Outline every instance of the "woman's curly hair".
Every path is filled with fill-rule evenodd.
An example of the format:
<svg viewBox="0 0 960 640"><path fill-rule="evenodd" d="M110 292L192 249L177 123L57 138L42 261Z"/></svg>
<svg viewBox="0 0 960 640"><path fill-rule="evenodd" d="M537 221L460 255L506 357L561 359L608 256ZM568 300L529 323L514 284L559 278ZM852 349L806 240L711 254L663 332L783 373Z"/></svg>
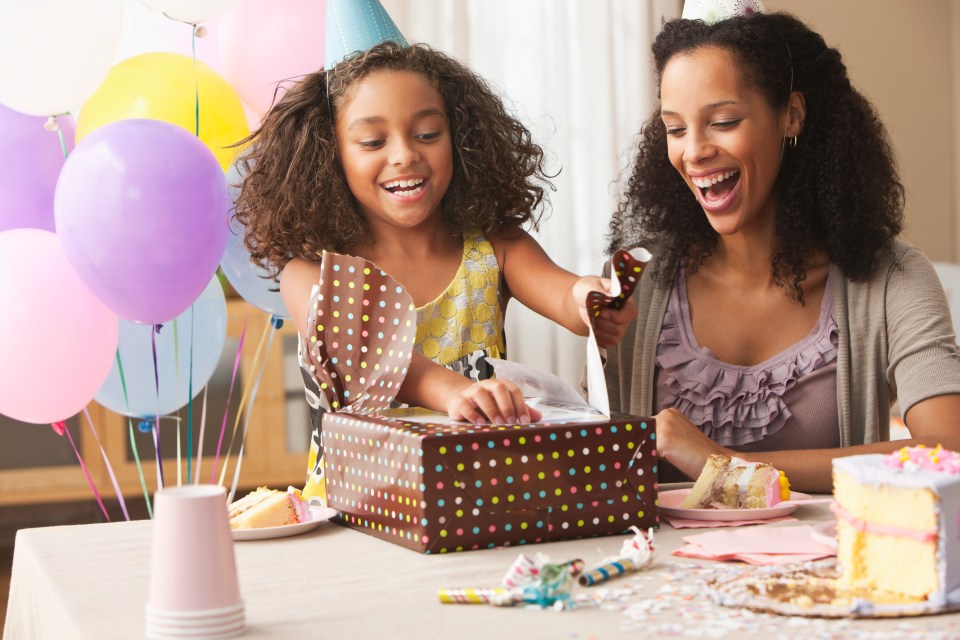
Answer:
<svg viewBox="0 0 960 640"><path fill-rule="evenodd" d="M791 89L805 95L806 119L795 149L785 148L782 166L774 187L776 244L771 265L775 281L801 303L806 260L815 252L824 251L849 279L864 280L872 274L879 255L902 230L904 193L885 128L869 101L852 86L838 50L828 47L822 37L790 14L776 13L731 18L711 25L698 21L680 19L667 22L652 47L658 79L671 59L705 47L718 47L733 53L747 84L762 93L775 113L786 109ZM621 247L644 245L656 247L660 261L655 274L661 281L672 276L678 263L695 271L716 246L718 238L693 194L668 159L666 133L658 108L641 129L634 165L624 196L611 221L608 252Z"/></svg>
<svg viewBox="0 0 960 640"><path fill-rule="evenodd" d="M244 151L238 167L243 179L235 205L235 218L245 226L245 242L254 262L276 275L293 256L316 261L323 249L345 253L351 247L370 240L369 229L348 188L338 152L334 130L337 111L356 82L376 71L389 70L414 72L426 78L441 95L447 111L453 148L453 177L441 203L443 219L456 232L478 227L486 233L509 232L528 222L536 229L545 199L545 188L553 188L544 170L544 152L532 139L531 132L505 110L503 102L483 79L456 60L421 43L406 47L389 41L339 63L331 70L314 72L290 89L266 116L260 128L249 137L250 147Z"/></svg>

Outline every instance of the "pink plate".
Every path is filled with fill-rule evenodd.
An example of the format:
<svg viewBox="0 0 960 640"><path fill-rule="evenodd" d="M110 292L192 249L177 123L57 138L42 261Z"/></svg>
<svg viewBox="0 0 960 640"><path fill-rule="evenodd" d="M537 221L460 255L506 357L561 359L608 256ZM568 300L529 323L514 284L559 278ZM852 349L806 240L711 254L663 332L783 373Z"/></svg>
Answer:
<svg viewBox="0 0 960 640"><path fill-rule="evenodd" d="M231 530L232 538L237 541L257 540L278 538L298 535L314 529L337 514L337 510L327 507L312 505L309 508L311 515L311 521L280 526L251 529L241 529Z"/></svg>
<svg viewBox="0 0 960 640"><path fill-rule="evenodd" d="M811 536L815 541L832 549L836 550L838 546L836 536L837 536L836 521L832 520L818 523L812 527Z"/></svg>
<svg viewBox="0 0 960 640"><path fill-rule="evenodd" d="M691 489L677 489L659 492L659 509L663 515L702 521L726 521L770 519L787 515L791 513L797 508L797 504L789 502L762 509L691 509L679 507ZM813 498L807 494L794 491L790 495L791 500L808 500Z"/></svg>

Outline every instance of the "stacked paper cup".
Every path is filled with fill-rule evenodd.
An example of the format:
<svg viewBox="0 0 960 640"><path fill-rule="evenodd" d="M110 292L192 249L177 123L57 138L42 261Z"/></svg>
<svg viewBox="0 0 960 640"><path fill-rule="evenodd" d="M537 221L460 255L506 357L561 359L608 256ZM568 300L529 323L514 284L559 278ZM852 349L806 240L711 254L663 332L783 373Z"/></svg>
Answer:
<svg viewBox="0 0 960 640"><path fill-rule="evenodd" d="M153 538L148 602L146 608L146 636L154 640L210 640L235 637L245 631L244 605L240 597L233 546L227 515L225 488L213 485L192 485L162 489L156 493L154 507Z"/></svg>

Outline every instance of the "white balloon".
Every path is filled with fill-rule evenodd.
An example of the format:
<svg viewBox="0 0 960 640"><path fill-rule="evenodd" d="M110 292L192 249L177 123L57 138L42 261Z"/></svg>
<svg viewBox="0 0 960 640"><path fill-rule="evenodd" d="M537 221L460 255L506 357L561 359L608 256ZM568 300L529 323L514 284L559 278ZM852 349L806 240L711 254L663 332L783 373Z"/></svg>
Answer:
<svg viewBox="0 0 960 640"><path fill-rule="evenodd" d="M75 109L96 90L106 76L116 56L122 27L123 0L0 0L0 60L4 61L0 66L0 102L14 110L31 115L56 115Z"/></svg>
<svg viewBox="0 0 960 640"><path fill-rule="evenodd" d="M191 24L197 24L218 16L232 9L235 5L239 4L239 0L141 0L142 4L153 10L163 14L171 19Z"/></svg>

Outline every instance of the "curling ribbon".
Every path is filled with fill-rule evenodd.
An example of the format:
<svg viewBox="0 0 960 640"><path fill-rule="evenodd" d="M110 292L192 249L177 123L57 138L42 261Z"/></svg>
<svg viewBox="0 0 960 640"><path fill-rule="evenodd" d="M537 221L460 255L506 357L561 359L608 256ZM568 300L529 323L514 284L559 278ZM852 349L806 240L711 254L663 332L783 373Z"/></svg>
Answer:
<svg viewBox="0 0 960 640"><path fill-rule="evenodd" d="M193 64L194 74L195 96L195 136L199 138L200 120L200 109L199 88L197 67L196 44L196 36L202 37L207 33L203 26L192 25L191 36L191 44Z"/></svg>
<svg viewBox="0 0 960 640"><path fill-rule="evenodd" d="M192 457L193 429L193 366L194 362L193 358L194 334L193 328L194 324L194 314L190 313L190 357L189 366L188 389L187 442L187 478L189 483L192 466Z"/></svg>
<svg viewBox="0 0 960 640"><path fill-rule="evenodd" d="M247 377L243 382L243 389L237 409L230 441L225 456L225 461L220 473L219 484L223 487L229 457L233 450L241 417L245 415L244 430L241 439L242 444L246 431L246 426L249 422L249 411L244 412L251 389L259 385L259 379L263 372L260 364L265 344L268 352L275 332L268 318L255 351L253 363L251 369L258 372L255 378L256 384L252 385ZM242 453L242 445L238 456L237 462L238 468L241 461ZM263 368L266 364L266 358L263 358ZM231 499L235 489L235 485L231 491ZM239 469L235 472L239 474Z"/></svg>
<svg viewBox="0 0 960 640"><path fill-rule="evenodd" d="M83 411L88 423L90 429L96 441L101 453L102 458L104 462L125 519L129 522L130 518L125 501L112 467L110 463L88 411L85 406Z"/></svg>
<svg viewBox="0 0 960 640"><path fill-rule="evenodd" d="M269 332L266 345L264 352L262 365L260 366L250 393L249 404L249 408L244 414L244 425L241 433L240 444L236 463L234 476L228 498L228 502L232 502L239 482L239 478L245 446L245 440L252 412L252 408L257 394L262 377L266 368L270 351L278 324L274 322L276 316L272 316L269 320ZM241 411L243 407L243 398L240 405ZM278 326L282 326L282 321L280 321Z"/></svg>
<svg viewBox="0 0 960 640"><path fill-rule="evenodd" d="M182 454L181 431L181 421L177 419L176 432L176 446L177 462L176 466L177 474L177 486L182 486ZM173 328L174 336L173 340L174 354L174 389L179 388L179 361L178 324L176 318L173 321ZM159 393L158 395L158 404L159 402Z"/></svg>
<svg viewBox="0 0 960 640"><path fill-rule="evenodd" d="M74 451L80 465L81 469L85 476L87 481L93 492L96 500L100 507L107 521L111 521L109 515L104 505L99 492L79 451L76 446L69 429L64 421L60 421L51 424L51 426L58 435L67 437Z"/></svg>
<svg viewBox="0 0 960 640"><path fill-rule="evenodd" d="M151 342L155 380L155 386L157 398L157 409L154 421L155 426L153 432L157 470L157 483L158 489L162 489L165 483L164 479L162 458L160 442L159 387L159 383L158 362L156 344L156 336L162 328L162 324L155 324L151 333Z"/></svg>
<svg viewBox="0 0 960 640"><path fill-rule="evenodd" d="M233 390L235 385L236 377L240 362L247 326L245 324L240 337L228 391L224 414L219 437L212 471L210 480L211 484L215 482L216 478L216 472L219 461L220 453L227 422L228 413Z"/></svg>
<svg viewBox="0 0 960 640"><path fill-rule="evenodd" d="M196 464L194 480L194 484L199 484L200 480L203 446L205 427L205 423L207 404L207 391L208 387L204 387L199 435L198 440L198 447L196 459L197 463Z"/></svg>
<svg viewBox="0 0 960 640"><path fill-rule="evenodd" d="M135 463L144 497L149 519L152 519L152 506L144 475L140 458L136 442L132 419L128 415L127 419L128 425L128 434L132 453L134 457ZM129 400L119 348L116 353L116 359L118 367L118 371L126 407L129 414Z"/></svg>

